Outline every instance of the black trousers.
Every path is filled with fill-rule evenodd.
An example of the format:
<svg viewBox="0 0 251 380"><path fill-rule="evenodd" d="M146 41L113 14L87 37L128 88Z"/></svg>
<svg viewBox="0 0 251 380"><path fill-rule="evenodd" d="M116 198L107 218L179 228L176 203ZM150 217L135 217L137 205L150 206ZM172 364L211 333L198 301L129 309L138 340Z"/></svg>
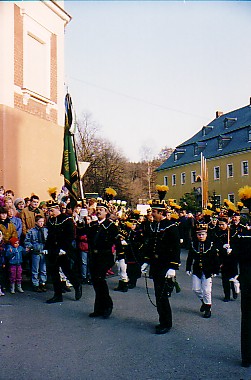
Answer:
<svg viewBox="0 0 251 380"><path fill-rule="evenodd" d="M224 294L227 299L230 299L230 294L232 289L233 295L235 292L234 287L234 283L229 281L230 278L235 276L232 276L227 273L222 272L222 283Z"/></svg>
<svg viewBox="0 0 251 380"><path fill-rule="evenodd" d="M81 283L80 280L78 273L73 269L71 259L66 255L58 256L54 256L52 255L48 257L47 268L48 272L50 273L53 285L55 295L57 296L61 296L62 294L62 289L59 271L59 267L61 267L63 272L66 276L75 289L79 287Z"/></svg>
<svg viewBox="0 0 251 380"><path fill-rule="evenodd" d="M240 266L240 276L239 276L241 292L241 352L242 360L251 363L251 266Z"/></svg>
<svg viewBox="0 0 251 380"><path fill-rule="evenodd" d="M159 323L164 327L172 327L172 313L169 300L168 293L170 292L170 288L168 285L168 281L165 277L164 275L154 275L153 278L154 286L156 301L157 309L159 316Z"/></svg>
<svg viewBox="0 0 251 380"><path fill-rule="evenodd" d="M111 268L114 264L112 253L106 260L104 257L97 258L97 261L91 258L90 263L90 272L93 286L95 293L94 312L102 315L105 312L109 309L113 307L113 302L109 294L109 289L106 280L106 276L107 270Z"/></svg>

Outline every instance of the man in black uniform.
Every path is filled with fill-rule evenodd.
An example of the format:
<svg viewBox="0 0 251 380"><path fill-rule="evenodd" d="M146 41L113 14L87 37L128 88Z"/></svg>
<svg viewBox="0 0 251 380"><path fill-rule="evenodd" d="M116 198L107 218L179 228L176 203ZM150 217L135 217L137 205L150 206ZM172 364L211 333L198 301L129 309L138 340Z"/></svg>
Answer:
<svg viewBox="0 0 251 380"><path fill-rule="evenodd" d="M165 203L157 200L152 202L152 211L153 221L150 225L146 234L146 238L144 248L144 263L141 268L142 273L144 273L150 263L150 271L149 276L153 279L154 285L157 309L159 316L159 324L155 328L156 334L165 334L172 328L172 313L169 301L170 292L173 288L173 278L177 275L175 271L179 269L180 261L180 239L178 226L176 222L165 219L165 211L166 207Z"/></svg>
<svg viewBox="0 0 251 380"><path fill-rule="evenodd" d="M238 234L236 235L239 243L236 247L239 264L239 270L240 274L239 277L241 292L241 347L242 367L251 367L251 227L247 225L245 226L240 223L237 223L238 227Z"/></svg>
<svg viewBox="0 0 251 380"><path fill-rule="evenodd" d="M72 217L61 213L59 205L55 202L49 200L47 206L50 213L50 217L47 223L48 233L47 241L45 247L48 251L48 271L51 275L54 289L54 296L46 301L49 304L63 301L62 294L62 287L60 279L59 266L72 284L75 290L75 299L78 300L82 297L82 288L79 276L72 268L72 261L74 258L74 249L73 245L74 237L74 226Z"/></svg>
<svg viewBox="0 0 251 380"><path fill-rule="evenodd" d="M99 221L91 223L91 224L87 232L88 236L89 251L90 257L90 271L92 282L95 292L94 312L88 315L91 317L99 317L107 318L111 315L113 307L113 303L111 298L106 280L106 273L114 264L114 257L112 251L113 244L115 246L117 255L122 254L123 251L118 229L114 222L108 219L108 206L104 201L97 203L96 214Z"/></svg>
<svg viewBox="0 0 251 380"><path fill-rule="evenodd" d="M212 278L219 273L219 266L218 251L213 244L213 242L208 239L207 234L207 224L198 224L196 228L196 239L193 241L189 250L186 262L186 272L190 277L192 274L192 288L195 293L202 303L199 311L204 312L203 318L211 318L212 290Z"/></svg>

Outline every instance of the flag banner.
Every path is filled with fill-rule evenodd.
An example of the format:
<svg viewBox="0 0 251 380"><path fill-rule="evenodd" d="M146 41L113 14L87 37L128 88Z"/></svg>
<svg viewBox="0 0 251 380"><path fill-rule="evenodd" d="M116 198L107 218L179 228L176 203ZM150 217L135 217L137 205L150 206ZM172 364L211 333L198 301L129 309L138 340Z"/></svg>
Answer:
<svg viewBox="0 0 251 380"><path fill-rule="evenodd" d="M67 92L65 99L65 118L64 141L64 146L62 164L61 173L64 177L65 185L69 192L70 196L76 200L78 199L79 181L77 167L76 156L73 143L72 136L70 132L73 117L72 116L72 103L70 95Z"/></svg>
<svg viewBox="0 0 251 380"><path fill-rule="evenodd" d="M201 172L202 190L202 208L205 209L207 208L208 198L208 172L206 159L201 152Z"/></svg>

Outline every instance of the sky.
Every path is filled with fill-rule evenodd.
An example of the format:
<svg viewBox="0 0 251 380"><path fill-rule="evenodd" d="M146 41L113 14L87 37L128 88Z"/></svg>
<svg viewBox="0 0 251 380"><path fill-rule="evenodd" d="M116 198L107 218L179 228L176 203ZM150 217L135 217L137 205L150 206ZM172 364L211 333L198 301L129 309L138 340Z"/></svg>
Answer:
<svg viewBox="0 0 251 380"><path fill-rule="evenodd" d="M191 137L215 118L216 111L228 112L249 104L251 93L251 51L250 47L251 25L251 2L229 1L64 1L64 8L73 17L65 32L65 85L71 96L78 121L86 113L90 113L94 121L100 125L99 135L108 140L131 162L138 162L145 158L144 153L147 149L154 157L165 147L174 148Z"/></svg>

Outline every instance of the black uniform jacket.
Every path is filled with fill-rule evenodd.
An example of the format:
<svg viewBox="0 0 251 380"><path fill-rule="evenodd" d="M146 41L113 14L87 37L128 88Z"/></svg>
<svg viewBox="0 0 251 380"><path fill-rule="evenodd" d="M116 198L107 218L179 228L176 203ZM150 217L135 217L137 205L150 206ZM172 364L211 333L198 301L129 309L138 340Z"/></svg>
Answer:
<svg viewBox="0 0 251 380"><path fill-rule="evenodd" d="M229 275L229 277L234 277L238 274L237 261L237 257L236 250L232 250L232 252L231 253L227 253L227 249L222 247L228 243L228 230L221 230L219 229L215 236L215 241L214 243L219 252L219 259L221 268L221 272Z"/></svg>
<svg viewBox="0 0 251 380"><path fill-rule="evenodd" d="M200 278L204 272L205 277L208 278L215 274L219 274L219 262L218 251L211 240L207 240L201 244L203 244L203 252L200 252L200 242L196 241L192 243L188 253L186 264L186 271L191 271L193 265L193 274Z"/></svg>
<svg viewBox="0 0 251 380"><path fill-rule="evenodd" d="M180 261L180 242L179 229L177 223L166 219L164 219L159 222L155 222L150 223L145 242L144 247L144 261L150 264L151 268L150 274L153 274L165 272L169 269L179 269Z"/></svg>
<svg viewBox="0 0 251 380"><path fill-rule="evenodd" d="M69 255L73 254L74 248L73 249L74 233L74 225L72 217L64 214L61 214L56 217L50 217L47 223L48 232L48 236L45 247L48 251L49 255L58 255L61 248L63 250Z"/></svg>
<svg viewBox="0 0 251 380"><path fill-rule="evenodd" d="M114 222L106 218L102 223L95 222L90 224L89 228L87 230L88 242L89 246L90 258L91 262L103 262L104 266L106 264L111 267L114 264L113 247L116 249L116 254L122 254L123 250L119 233L118 229Z"/></svg>

